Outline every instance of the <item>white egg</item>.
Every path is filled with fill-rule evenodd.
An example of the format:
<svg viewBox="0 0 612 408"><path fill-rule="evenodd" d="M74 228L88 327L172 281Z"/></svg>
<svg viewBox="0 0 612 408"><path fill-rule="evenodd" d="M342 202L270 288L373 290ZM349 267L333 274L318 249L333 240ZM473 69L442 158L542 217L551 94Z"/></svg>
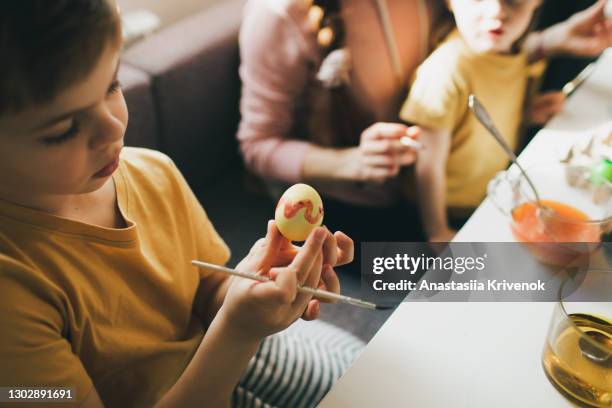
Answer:
<svg viewBox="0 0 612 408"><path fill-rule="evenodd" d="M322 199L315 189L308 185L304 184L295 184L286 190L281 197L277 205L275 213L275 222L281 234L291 241L305 241L312 230L321 225L324 213Z"/></svg>

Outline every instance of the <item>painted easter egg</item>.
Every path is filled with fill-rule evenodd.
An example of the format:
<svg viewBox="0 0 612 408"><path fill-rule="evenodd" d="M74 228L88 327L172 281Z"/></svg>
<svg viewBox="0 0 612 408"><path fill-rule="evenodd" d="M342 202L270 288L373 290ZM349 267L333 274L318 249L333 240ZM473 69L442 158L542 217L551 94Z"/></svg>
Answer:
<svg viewBox="0 0 612 408"><path fill-rule="evenodd" d="M276 224L281 234L291 241L305 241L312 230L321 225L324 213L322 199L315 189L308 185L304 184L295 184L286 190L281 197L277 205L275 212L275 218Z"/></svg>

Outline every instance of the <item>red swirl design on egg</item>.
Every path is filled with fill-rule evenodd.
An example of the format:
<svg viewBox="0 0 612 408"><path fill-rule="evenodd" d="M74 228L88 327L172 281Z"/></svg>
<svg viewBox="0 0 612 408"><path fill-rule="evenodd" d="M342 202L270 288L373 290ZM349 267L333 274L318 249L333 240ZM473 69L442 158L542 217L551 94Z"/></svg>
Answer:
<svg viewBox="0 0 612 408"><path fill-rule="evenodd" d="M294 217L297 213L297 212L303 208L307 208L304 214L304 218L311 224L317 224L322 217L324 211L322 206L319 206L316 214L313 214L314 206L313 202L310 200L301 200L297 202L286 202L281 198L278 203L277 208L284 205L283 213L285 218L289 219Z"/></svg>

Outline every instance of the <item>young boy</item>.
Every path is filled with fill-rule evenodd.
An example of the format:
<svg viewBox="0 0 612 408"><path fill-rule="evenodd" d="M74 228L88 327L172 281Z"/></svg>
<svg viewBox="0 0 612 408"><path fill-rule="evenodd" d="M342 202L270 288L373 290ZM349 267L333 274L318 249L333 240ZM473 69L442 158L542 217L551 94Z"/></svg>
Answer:
<svg viewBox="0 0 612 408"><path fill-rule="evenodd" d="M511 147L516 148L526 92L528 76L528 56L519 44L527 31L541 0L448 0L447 5L453 16L456 27L443 42L418 69L408 97L400 113L401 119L419 126L422 132L420 139L427 147L420 152L416 167L416 181L419 201L426 232L430 241L449 241L455 235L447 220L447 210L455 219L464 219L484 198L488 181L507 166L508 160L503 151L468 109L468 95L475 94L490 113L492 118ZM561 107L557 104L551 107L557 110Z"/></svg>
<svg viewBox="0 0 612 408"><path fill-rule="evenodd" d="M298 283L339 292L339 283L332 267L352 260L352 240L340 232L332 235L324 228L315 229L302 248L294 247L280 235L273 221L269 223L266 238L259 241L236 269L267 274L274 280L263 284L198 270L189 263L193 259L222 264L228 260L230 252L171 160L159 152L122 147L128 114L117 78L121 41L120 24L115 3L110 0L39 0L10 4L0 16L0 52L4 61L0 69L0 315L0 386L17 390L27 387L71 387L72 402L88 406L227 406L233 391L252 357L250 373L270 366L276 357L269 348L258 348L264 338L287 327L300 316L311 320L318 316L319 302L295 291ZM289 394L302 386L305 399L331 385L331 381L312 385L296 374L298 381L283 385L284 376L266 380ZM238 388L254 402L257 396L243 380ZM341 371L351 359L334 354ZM294 358L291 349L285 348L288 358Z"/></svg>

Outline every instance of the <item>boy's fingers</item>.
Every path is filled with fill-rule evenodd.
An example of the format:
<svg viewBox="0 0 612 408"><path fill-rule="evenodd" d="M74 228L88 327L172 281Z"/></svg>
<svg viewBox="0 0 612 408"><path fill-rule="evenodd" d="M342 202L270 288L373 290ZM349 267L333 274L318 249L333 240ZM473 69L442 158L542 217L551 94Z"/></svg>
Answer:
<svg viewBox="0 0 612 408"><path fill-rule="evenodd" d="M323 255L320 251L316 256L314 261L311 266L309 270L305 280L302 284L303 286L312 288L316 288L321 276ZM312 295L307 293L301 293L299 291L294 303L297 308L303 308L306 303L312 299Z"/></svg>
<svg viewBox="0 0 612 408"><path fill-rule="evenodd" d="M305 280L303 286L311 287L315 288L320 279L323 265L323 253L319 252L316 256L309 270Z"/></svg>
<svg viewBox="0 0 612 408"><path fill-rule="evenodd" d="M336 266L347 264L353 261L354 255L354 243L352 239L347 235L340 231L335 231L334 235L336 239L338 251Z"/></svg>
<svg viewBox="0 0 612 408"><path fill-rule="evenodd" d="M340 293L340 283L337 275L333 269L330 265L324 265L321 274L321 280L318 287L320 289L328 291L335 293ZM323 302L330 303L335 303L335 300L319 299Z"/></svg>
<svg viewBox="0 0 612 408"><path fill-rule="evenodd" d="M260 239L253 248L251 253L253 258L250 262L258 273L267 273L268 270L273 264L279 249L281 242L282 236L278 230L274 221L269 219L267 226L267 230L266 235L262 242Z"/></svg>
<svg viewBox="0 0 612 408"><path fill-rule="evenodd" d="M300 248L292 244L292 242L280 234L281 235L283 239L281 241L280 248L281 250L294 249L298 249Z"/></svg>
<svg viewBox="0 0 612 408"><path fill-rule="evenodd" d="M337 259L337 242L335 237L326 227L325 229L326 233L326 237L323 246L323 263L325 264L336 265Z"/></svg>
<svg viewBox="0 0 612 408"><path fill-rule="evenodd" d="M279 250L273 266L286 266L290 264L293 260L299 251L300 247L293 244L286 238L279 233L282 236Z"/></svg>
<svg viewBox="0 0 612 408"><path fill-rule="evenodd" d="M253 294L262 299L275 301L281 304L290 304L295 301L297 294L297 280L295 274L291 270L284 268L272 268L270 271L270 277L274 280L271 282L257 283L253 288Z"/></svg>
<svg viewBox="0 0 612 408"><path fill-rule="evenodd" d="M294 259L297 253L298 252L294 249L285 249L287 250L283 250L279 251L272 265L273 267L286 266L290 264Z"/></svg>
<svg viewBox="0 0 612 408"><path fill-rule="evenodd" d="M291 295L288 293L284 293L277 287L275 282L269 281L271 282L253 282L251 288L251 292L252 296L260 301L267 302L265 303L273 302L280 305L280 304L287 303L286 301L291 301Z"/></svg>
<svg viewBox="0 0 612 408"><path fill-rule="evenodd" d="M289 270L284 268L279 271L276 277L275 281L276 285L280 292L281 297L280 301L284 304L288 304L292 303L295 299L297 295L297 279L296 275Z"/></svg>
<svg viewBox="0 0 612 408"><path fill-rule="evenodd" d="M320 302L315 299L311 299L313 300L309 301L302 315L302 319L309 321L314 320L318 318L320 314Z"/></svg>
<svg viewBox="0 0 612 408"><path fill-rule="evenodd" d="M297 281L302 285L308 277L309 272L315 260L320 253L324 241L326 237L326 233L324 229L320 227L316 227L309 235L305 243L300 249L295 257L289 266L289 268L293 270L297 276Z"/></svg>

